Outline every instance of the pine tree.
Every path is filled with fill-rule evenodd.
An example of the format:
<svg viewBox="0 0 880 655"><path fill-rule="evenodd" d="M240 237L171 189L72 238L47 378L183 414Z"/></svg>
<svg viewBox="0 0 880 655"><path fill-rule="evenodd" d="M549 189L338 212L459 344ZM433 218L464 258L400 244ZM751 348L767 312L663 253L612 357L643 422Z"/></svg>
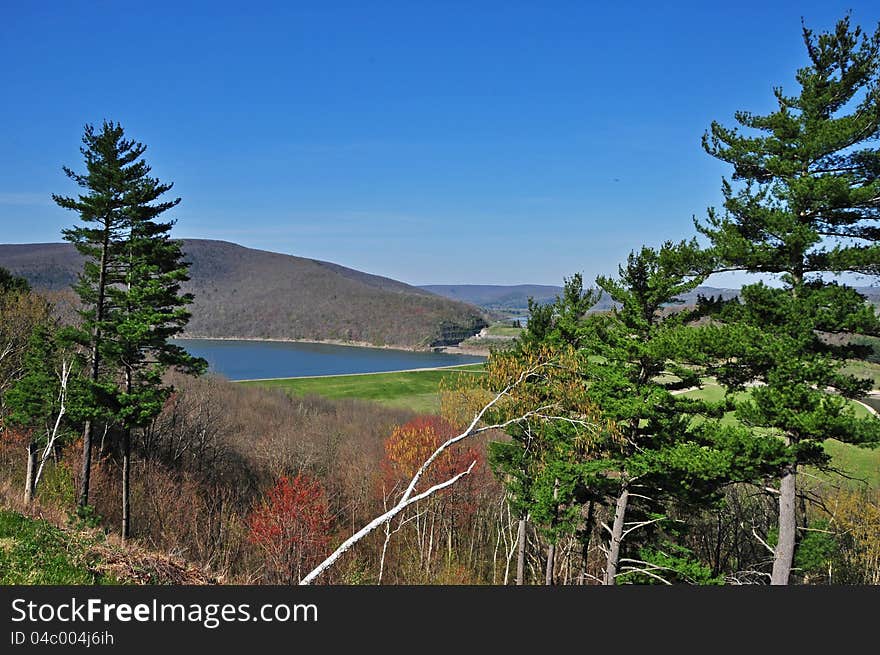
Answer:
<svg viewBox="0 0 880 655"><path fill-rule="evenodd" d="M714 121L702 144L709 154L733 166L732 181L723 180L724 213L709 212L707 223L696 227L710 239L724 269L778 275L780 288L759 283L743 287L740 300L721 307L715 317L737 328L715 343L719 354L728 360L719 370L719 379L731 389L740 389L747 383L758 383L749 400L739 403L737 415L749 424L774 430L790 444L798 457L782 474L779 485L779 533L770 583L788 584L796 543L796 478L799 466L826 463L822 443L830 438L861 445L876 444L880 436L877 419L857 420L845 399L857 397L869 389L871 382L839 373L843 359L858 353L856 347L831 345L826 335L880 334L877 316L853 288L826 280L827 274L855 273L880 274L880 229L871 223L880 217L880 151L868 145L880 136L880 26L871 37L845 18L830 32L816 35L804 26L803 37L809 63L797 71L798 95L789 95L775 87L776 110L764 116L741 111L734 114L740 128L727 128Z"/></svg>
<svg viewBox="0 0 880 655"><path fill-rule="evenodd" d="M169 366L190 373L199 373L207 367L205 361L191 356L168 340L181 332L191 316L186 308L193 296L181 293L180 284L188 279L188 264L183 260L179 243L169 239L173 222L158 222L157 218L180 203L180 199L162 200L173 187L150 176L151 168L142 157L147 146L126 138L119 123L104 122L100 132L87 124L81 150L85 158L87 173L80 175L65 167L66 174L89 192L75 199L53 195L58 205L78 212L84 224L64 231L64 238L74 243L87 260L76 288L83 305L81 326L70 332L72 339L88 348L90 394L83 433L82 479L79 497L80 508L88 503L92 432L97 419L115 423L122 431L123 538L130 533L130 508L129 504L131 429L145 425L159 412L170 390L161 379Z"/></svg>
<svg viewBox="0 0 880 655"><path fill-rule="evenodd" d="M107 290L123 281L121 242L127 222L126 215L141 202L146 202L139 190L150 168L140 159L146 147L125 138L121 125L105 121L100 131L86 124L80 150L85 160L86 172L82 175L64 166L64 173L87 192L75 198L54 194L53 199L59 206L78 213L83 224L62 231L65 240L72 242L85 258L84 268L75 287L83 308L80 312L82 322L78 328L68 331L68 336L88 350L88 374L91 411L87 411L83 431L83 447L78 507L83 508L88 505L91 464L92 441L95 421L101 418L107 395L112 394L113 384L102 379L102 351L108 318L113 309L108 303Z"/></svg>
<svg viewBox="0 0 880 655"><path fill-rule="evenodd" d="M189 264L184 261L179 242L171 240L170 231L174 222L159 222L154 219L170 207L171 203L148 204L171 186L146 177L141 182L139 189L140 199L128 211L124 247L122 284L108 289L108 298L116 310L108 324L110 328L103 346L103 356L121 372L116 399L117 419L122 430L122 537L130 536L131 517L130 500L131 439L133 429L143 427L159 414L173 388L163 383L164 373L170 368L189 374L201 374L207 367L205 360L191 356L182 347L168 342L183 330L191 315L187 308L194 298L181 292L181 283L187 281Z"/></svg>
<svg viewBox="0 0 880 655"><path fill-rule="evenodd" d="M6 393L25 373L24 362L32 333L38 326L49 324L52 305L43 296L30 290L30 286L25 279L13 275L7 270L0 266L0 431L2 431L2 422L7 413L6 400Z"/></svg>
<svg viewBox="0 0 880 655"><path fill-rule="evenodd" d="M603 465L613 492L614 513L607 548L604 584L615 585L619 572L623 540L639 526L649 527L665 520L665 501L672 496L683 496L694 503L710 500L712 490L729 481L728 454L721 448L708 446L713 440L716 426L696 423L695 415L719 416L723 406L687 398L674 392L701 385L699 371L676 363L676 342L692 316L692 312L672 310L679 296L696 288L708 274L707 258L694 242L666 243L658 250L646 247L631 253L615 279L600 275L596 283L618 306L609 314L593 316L581 330L590 337L585 349L593 356L587 366L590 396L621 429L623 439L616 451Z"/></svg>
<svg viewBox="0 0 880 655"><path fill-rule="evenodd" d="M26 293L30 291L30 286L25 279L14 275L6 268L0 267L0 295L15 293Z"/></svg>

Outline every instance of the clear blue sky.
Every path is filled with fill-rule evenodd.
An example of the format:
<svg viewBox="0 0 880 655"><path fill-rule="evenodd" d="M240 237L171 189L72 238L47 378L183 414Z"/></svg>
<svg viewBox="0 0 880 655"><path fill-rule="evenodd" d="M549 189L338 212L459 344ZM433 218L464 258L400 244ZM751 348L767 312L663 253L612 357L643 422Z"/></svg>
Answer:
<svg viewBox="0 0 880 655"><path fill-rule="evenodd" d="M83 124L119 120L130 135L148 145L147 158L162 181L173 181L181 201L174 236L224 239L252 247L326 260L411 283L558 283L573 273L612 273L632 248L693 235L691 217L720 202L720 179L729 170L701 151L700 137L714 118L730 124L735 109L771 110L773 85L793 88L794 71L805 62L799 19L820 32L851 8L853 21L872 31L880 18L879 2L587 2L214 2L5 2L0 29L0 86L0 243L60 241L60 229L75 223L76 216L52 205L49 194L74 192L60 166L82 169L79 147Z"/></svg>

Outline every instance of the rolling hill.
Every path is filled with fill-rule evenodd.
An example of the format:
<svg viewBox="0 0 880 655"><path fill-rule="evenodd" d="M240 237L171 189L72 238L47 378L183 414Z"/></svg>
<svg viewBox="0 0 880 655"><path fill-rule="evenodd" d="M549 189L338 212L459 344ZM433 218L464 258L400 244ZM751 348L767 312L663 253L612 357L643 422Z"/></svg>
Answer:
<svg viewBox="0 0 880 655"><path fill-rule="evenodd" d="M300 339L365 343L382 346L427 347L454 344L476 333L487 324L482 312L473 305L441 297L424 290L387 278L368 274L331 263L243 247L229 242L186 238L182 246L187 260L191 262L191 279L183 288L195 296L186 336L233 338ZM27 279L34 288L55 291L69 288L82 268L82 259L71 244L62 243L0 245L0 265Z"/></svg>

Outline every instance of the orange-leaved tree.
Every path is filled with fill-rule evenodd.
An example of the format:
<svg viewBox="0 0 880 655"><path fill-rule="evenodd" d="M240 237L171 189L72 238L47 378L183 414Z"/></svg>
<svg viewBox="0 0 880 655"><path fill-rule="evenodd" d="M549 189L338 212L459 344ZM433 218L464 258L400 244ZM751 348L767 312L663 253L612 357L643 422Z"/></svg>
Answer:
<svg viewBox="0 0 880 655"><path fill-rule="evenodd" d="M437 559L441 543L445 545L447 559L451 561L456 543L460 536L468 534L483 493L493 482L488 474L483 453L473 445L456 444L446 449L433 461L420 480L416 492L422 491L451 478L474 464L471 474L457 484L442 490L432 497L417 504L411 512L401 516L397 528L386 527L385 553L391 533L396 532L406 523L412 523L410 535L414 540L411 544L417 550L420 567L427 574ZM417 417L401 426L396 427L384 443L384 455L381 465L381 492L383 502L394 500L402 494L407 485L423 464L443 443L458 433L454 425L441 417L432 415Z"/></svg>

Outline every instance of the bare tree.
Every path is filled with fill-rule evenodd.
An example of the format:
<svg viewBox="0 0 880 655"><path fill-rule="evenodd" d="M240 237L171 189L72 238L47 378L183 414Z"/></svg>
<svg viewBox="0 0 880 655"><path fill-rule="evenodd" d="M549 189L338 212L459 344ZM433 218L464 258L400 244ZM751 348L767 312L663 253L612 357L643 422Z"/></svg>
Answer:
<svg viewBox="0 0 880 655"><path fill-rule="evenodd" d="M308 585L312 583L357 543L378 528L386 524L412 505L436 493L453 485L472 471L476 463L472 462L468 468L439 483L419 493L415 493L419 483L433 462L452 446L472 436L491 430L503 429L514 424L529 420L556 420L560 418L546 414L552 409L554 405L546 405L520 413L514 417L491 424L482 424L485 415L526 382L534 379L550 366L550 362L544 361L536 364L522 371L516 379L499 392L478 411L471 422L465 430L442 443L424 462L413 476L402 495L395 505L370 521L346 540L329 556L300 581L300 585Z"/></svg>
<svg viewBox="0 0 880 655"><path fill-rule="evenodd" d="M62 435L63 420L67 412L68 386L73 364L71 359L67 358L62 360L59 375L58 410L51 428L47 428L46 443L33 479L32 493L35 493L45 465L55 448L58 440Z"/></svg>

